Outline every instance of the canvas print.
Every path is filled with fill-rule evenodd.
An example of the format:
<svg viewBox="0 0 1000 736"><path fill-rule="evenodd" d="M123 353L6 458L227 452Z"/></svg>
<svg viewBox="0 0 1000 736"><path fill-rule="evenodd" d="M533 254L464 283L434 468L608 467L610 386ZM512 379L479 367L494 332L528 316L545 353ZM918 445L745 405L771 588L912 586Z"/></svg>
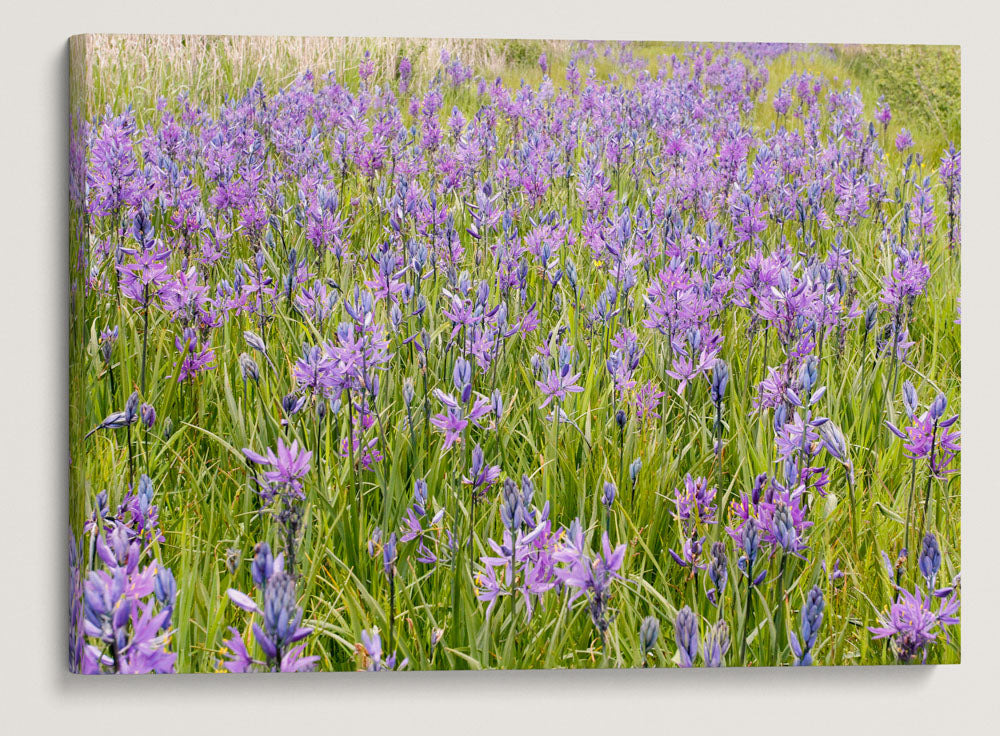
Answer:
<svg viewBox="0 0 1000 736"><path fill-rule="evenodd" d="M69 191L70 433L68 656L71 671L90 674L947 664L961 661L960 339L961 183L960 50L954 47L444 39L282 38L92 35L70 41Z"/></svg>

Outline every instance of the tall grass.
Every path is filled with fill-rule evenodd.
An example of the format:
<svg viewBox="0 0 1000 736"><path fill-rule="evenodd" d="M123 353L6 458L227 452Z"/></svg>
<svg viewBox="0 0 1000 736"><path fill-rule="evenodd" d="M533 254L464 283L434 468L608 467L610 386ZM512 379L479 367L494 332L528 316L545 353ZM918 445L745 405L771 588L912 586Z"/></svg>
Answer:
<svg viewBox="0 0 1000 736"><path fill-rule="evenodd" d="M673 563L667 550L679 548L681 534L671 498L687 473L705 477L731 500L751 487L757 474L772 469L772 433L752 407L770 343L772 361L778 348L772 335L748 344L745 322L730 313L722 327L732 374L723 419L726 445L720 461L713 452L715 415L705 381L694 382L683 397L668 389L658 422L630 423L627 433L618 432L602 359L565 289L559 321L581 359L583 392L566 402L575 425L555 429L544 419L530 366L534 345L515 339L479 391L502 386L507 410L498 431L473 431L472 438L511 479L529 475L561 524L579 516L591 529L608 522L611 540L629 545L624 577L613 598L613 621L604 647L584 608L567 606L568 592L552 594L530 620L505 598L489 617L470 583L459 586L457 607L452 607L452 575L422 567L409 553L400 558L392 622L382 562L365 551L368 537L381 518L398 519L409 503L415 478L427 479L433 507L450 506L461 447L442 453L439 437L417 416L410 434L401 380L418 372L416 354L393 334L391 349L404 369L385 372L378 407L386 431L382 469L361 472L358 497L351 467L336 451L349 426L345 410L317 435L308 420L282 427L280 404L301 344L321 336L308 324L279 309L265 331L274 367L261 363L262 381L245 386L237 364L245 329L257 330L252 316L225 324L214 333L215 369L189 383L176 381L174 330L163 312L153 311L148 332L148 385L159 417L154 431L137 431L138 465L154 478L165 541L157 551L175 573L180 592L173 641L179 671L216 671L228 625L247 629L247 616L226 602L225 590L252 588L247 564L256 541L274 536L270 517L262 516L241 449L272 447L279 436L298 439L315 452L300 548L300 595L322 670L356 669L360 631L395 628L394 647L413 669L454 668L628 667L641 665L637 635L643 617L657 615L665 628L651 662L664 667L675 657L669 623L685 604L707 619L718 615L704 595L702 572L693 579ZM805 558L762 558L769 582L783 577L788 600L759 587L750 593L734 572L722 613L747 635L747 664L776 665L791 662L786 632L794 629L804 593L815 583L827 589L827 617L815 655L820 664L893 663L895 655L867 632L894 596L880 556L897 554L903 539L911 464L883 424L901 413L896 395L881 400L891 367L855 329L823 363L824 410L847 434L855 467L858 540L854 549L847 510L848 484L840 465L830 464L830 496L817 500ZM156 119L159 97L175 110L179 92L211 114L260 80L269 93L284 87L307 69L355 84L360 54L369 49L376 63L376 83L391 83L399 57L410 56L417 81L434 77L442 48L458 54L485 77L538 85L538 54L547 52L554 81L563 84L570 43L530 41L107 36L86 38L83 92L76 104L87 118L131 104L141 126ZM122 434L102 431L82 444L78 434L116 410L139 378L143 318L77 281L73 382L76 521L82 520L86 497L103 488L119 499L127 488L128 459ZM915 305L909 329L915 344L906 370L922 397L942 391L958 406L961 386L960 329L955 322L960 270L939 226L926 251L933 273L926 293ZM770 92L795 69L860 82L868 109L883 90L857 56L803 49L777 57L771 64ZM873 223L864 221L844 236L859 260L857 290L862 307L875 300L892 262ZM935 485L928 516L947 548L942 579L956 576L961 538L959 476ZM903 106L890 129L912 125L929 163L956 131L951 122L911 119ZM431 388L450 383L449 324L437 319L425 344ZM492 554L485 540L500 537L499 500L494 491L476 510L473 556ZM114 368L120 387L112 397L98 345L98 332L113 323L121 327ZM384 224L376 215L361 214L352 229L352 248L369 252L380 240ZM582 250L575 255L581 283L599 284L600 268ZM931 662L958 662L960 634L932 649ZM608 479L619 485L619 499L603 523L599 491ZM652 60L683 50L679 44L637 45L634 53ZM667 356L650 347L641 377L663 376ZM444 114L457 104L471 115L469 92L445 90ZM622 477L622 460L643 462L633 494ZM779 122L768 100L754 109L759 130ZM365 208L371 192L352 179L345 196ZM252 262L249 243L234 237L230 258ZM349 288L361 278L357 270L339 274L327 258L328 273ZM434 306L446 285L441 278L428 283L426 297ZM301 231L292 231L286 246L309 252ZM888 170L899 170L904 158L888 145ZM471 223L465 208L453 207L460 233ZM232 573L225 562L235 549L244 562ZM827 576L837 561L847 577L831 583ZM612 63L597 60L597 74L606 79ZM279 251L265 265L280 276ZM765 248L775 247L779 234L768 230ZM619 192L638 196L624 178ZM571 206L569 216L578 229L582 220ZM432 648L432 635L442 627L443 639ZM91 248L102 232L86 234Z"/></svg>

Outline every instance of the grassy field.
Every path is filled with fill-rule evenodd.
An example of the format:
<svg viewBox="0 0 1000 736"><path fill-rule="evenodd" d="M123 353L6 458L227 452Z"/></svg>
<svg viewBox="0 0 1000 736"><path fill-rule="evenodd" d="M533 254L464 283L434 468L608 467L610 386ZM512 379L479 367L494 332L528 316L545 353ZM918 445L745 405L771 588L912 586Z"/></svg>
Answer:
<svg viewBox="0 0 1000 736"><path fill-rule="evenodd" d="M943 467L941 442L960 403L960 239L939 167L950 143L960 145L957 50L573 43L528 41L154 37L90 37L73 41L71 168L71 548L71 667L112 672L140 650L139 614L170 610L144 644L163 654L158 671L221 671L242 639L254 669L288 669L289 638L271 654L250 625L276 641L273 616L302 614L304 667L439 669L685 666L696 626L694 664L785 666L803 660L803 610L815 585L823 614L808 659L823 665L959 662L961 629L942 608L958 601L961 525L960 458ZM135 613L102 634L80 623L103 618L82 596L110 583L119 568ZM871 632L914 591L930 591L923 644L903 623L890 639ZM254 576L262 542L284 556L291 603ZM457 417L483 409L450 443L433 419L450 415L436 390L451 395ZM312 453L298 470L253 460L280 443ZM885 423L931 435L912 457ZM738 511L742 501L761 537L759 553L749 554ZM940 548L940 572L921 574L930 559L923 532ZM106 160L132 156L136 171L118 179ZM574 388L543 405L550 380ZM874 117L881 97L894 113L885 128ZM154 522L142 495L142 475L151 481ZM783 90L791 96L786 113L773 103ZM911 91L910 69L928 69ZM908 411L904 384L919 398ZM894 144L905 127L913 146ZM413 70L401 88L403 58ZM503 535L513 525L517 550Z"/></svg>

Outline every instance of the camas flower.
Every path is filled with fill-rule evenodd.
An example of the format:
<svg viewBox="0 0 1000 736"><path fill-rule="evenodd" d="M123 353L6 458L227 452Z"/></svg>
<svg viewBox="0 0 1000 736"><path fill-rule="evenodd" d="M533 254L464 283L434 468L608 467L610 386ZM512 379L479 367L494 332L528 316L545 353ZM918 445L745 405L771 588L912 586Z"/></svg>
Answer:
<svg viewBox="0 0 1000 736"><path fill-rule="evenodd" d="M933 591L937 575L941 565L941 552L936 538L932 533L928 532L925 536L922 542L920 555L918 559L918 567L927 584L928 592Z"/></svg>
<svg viewBox="0 0 1000 736"><path fill-rule="evenodd" d="M282 438L278 438L277 452L267 448L267 455L261 455L247 448L242 449L244 454L253 464L272 466L272 470L267 471L263 474L268 486L263 493L266 502L270 501L276 491L285 490L299 498L304 497L301 480L309 471L312 452L300 449L297 441L293 441L290 446L286 446Z"/></svg>
<svg viewBox="0 0 1000 736"><path fill-rule="evenodd" d="M185 328L183 335L175 338L175 349L182 355L177 380L181 382L197 376L200 372L214 369L213 363L215 356L214 350L205 343L203 347L196 331L192 328Z"/></svg>
<svg viewBox="0 0 1000 736"><path fill-rule="evenodd" d="M329 397L342 386L342 378L338 374L338 363L325 352L321 346L307 346L303 347L302 357L297 361L293 370L293 376L299 389L306 391L314 396Z"/></svg>
<svg viewBox="0 0 1000 736"><path fill-rule="evenodd" d="M429 421L444 433L444 450L448 449L454 444L461 441L463 433L470 423L478 427L482 426L482 419L490 413L491 409L490 401L483 397L478 395L471 401L471 387L469 388L471 405L467 401L459 402L452 396L438 389L434 391L435 398L442 403L445 409L445 413L434 414Z"/></svg>
<svg viewBox="0 0 1000 736"><path fill-rule="evenodd" d="M653 651L657 641L660 627L659 620L654 616L648 616L642 621L639 633L641 657L644 663L647 658Z"/></svg>
<svg viewBox="0 0 1000 736"><path fill-rule="evenodd" d="M708 593L708 598L715 605L719 607L722 603L722 598L727 582L728 560L723 542L719 541L712 544L711 549L711 560L706 571L713 587Z"/></svg>
<svg viewBox="0 0 1000 736"><path fill-rule="evenodd" d="M613 504L617 492L614 484L610 482L605 482L603 489L601 500L602 504L607 508L610 509Z"/></svg>
<svg viewBox="0 0 1000 736"><path fill-rule="evenodd" d="M941 602L936 611L931 608L933 598L930 594L926 598L918 591L899 590L899 597L890 607L880 626L868 628L875 639L889 638L900 662L908 662L919 655L924 662L927 656L927 647L938 639L938 630L944 630L945 626L957 624L959 620L955 615L960 607L957 596L953 594Z"/></svg>
<svg viewBox="0 0 1000 736"><path fill-rule="evenodd" d="M656 411L661 398L665 396L665 392L659 390L658 385L651 380L641 386L636 393L634 404L637 418L641 420L645 418L650 417L658 419L660 416Z"/></svg>
<svg viewBox="0 0 1000 736"><path fill-rule="evenodd" d="M370 630L362 631L360 644L355 647L361 655L364 668L368 671L388 671L404 669L408 663L408 659L403 659L397 666L395 653L385 657L383 653L381 639L378 627Z"/></svg>
<svg viewBox="0 0 1000 736"><path fill-rule="evenodd" d="M548 590L572 595L603 635L614 618L610 598L622 573L621 547L585 540L579 524L554 530L512 478L499 491L500 467L544 472L561 503L559 467L588 466L590 486L580 495L602 522L615 510L620 542L637 531L652 540L644 554L668 553L684 570L636 565L665 595L683 585L729 615L723 596L747 595L777 568L764 557L803 553L834 468L872 443L840 369L889 370L885 356L925 363L900 370L928 385L943 380L931 341L947 326L949 341L958 335L944 319L926 320L932 260L936 269L946 256L932 236L959 242L961 155L953 147L941 158L938 183L897 124L899 136L886 137L892 115L885 101L866 106L862 91L808 72L774 80L785 46L695 47L657 65L626 46L577 44L558 59L538 58L543 78L537 86L482 79L482 72L446 53L437 72L406 60L365 53L346 78L305 73L271 95L262 82L213 106L185 96L83 122L70 156L88 184L76 183L71 222L90 231L75 257L85 277L78 297L96 307L93 365L87 366L102 429L130 428L138 420L119 404L145 361L134 305L153 307L148 332L154 396L164 432L97 438L103 468L140 464L162 451L185 407L198 406L209 424L228 412L228 379L241 375L250 424L275 428L243 452L263 496L294 580L296 543L313 548L325 527L302 510L313 452L337 492L346 478L365 496L379 482L396 490L373 508L385 529L372 537L369 566L381 564L393 579L413 562L456 561L458 529L445 527L424 483L401 505L400 478L426 474L439 494L458 478L476 500L489 492L495 499L466 533L484 541L494 529L475 571L475 594L491 615L504 594L518 600L507 623L546 605ZM151 480L138 479L133 490L114 482L88 527L99 539L81 558L110 579L90 580L102 636L82 636L98 669L117 667L111 648L123 631L162 652L178 587L188 580L145 558L162 534ZM230 669L303 667L306 659L290 624L301 615L281 558L264 543L250 562L254 597L231 596L252 612L263 637L258 643L248 621L229 639ZM896 432L933 477L952 471L961 438L938 401L921 414L910 383L903 383L908 426ZM687 641L688 660L722 664L729 639L720 623ZM717 489L765 463L779 478L767 489L763 481L721 510ZM406 606L441 604L443 586L427 568L407 584ZM925 594L939 594L941 560L936 538L925 538L918 565ZM722 458L721 408L731 399L729 435L744 444L750 426L750 456ZM823 393L821 366L845 430L809 413ZM390 664L377 631L354 631L375 670ZM932 293L950 314L957 270L940 267ZM719 462L715 481L682 475L713 464L699 454L714 438ZM795 652L803 664L811 651L817 618L804 619ZM140 601L118 592L117 570L149 593ZM192 601L197 622L182 621L184 643L204 623L203 601ZM875 465L891 475L910 471L894 452ZM434 456L466 441L471 463ZM663 439L677 434L682 445L664 462ZM521 382L536 351L527 408ZM657 636L644 624L640 646L645 655ZM756 421L774 427L778 458ZM633 516L618 494L642 494ZM664 490L676 524L661 524ZM731 542L709 526L725 515ZM565 410L587 397L587 410L571 418ZM223 347L228 371L209 372ZM546 447L549 421L564 433ZM205 540L221 552L239 539ZM505 423L499 445L483 437ZM75 604L83 618L84 572ZM840 588L865 582L863 574L844 579ZM157 385L165 371L181 386Z"/></svg>
<svg viewBox="0 0 1000 736"><path fill-rule="evenodd" d="M592 558L584 545L582 528L576 520L568 532L566 544L553 554L553 558L563 565L555 569L555 574L564 585L574 589L569 598L570 604L581 595L587 595L592 621L603 637L609 626L607 611L611 583L620 577L618 571L623 563L626 547L623 543L612 549L606 531L602 536L602 553Z"/></svg>
<svg viewBox="0 0 1000 736"><path fill-rule="evenodd" d="M536 385L540 388L545 397L539 407L544 409L552 400L564 401L568 394L582 392L584 388L576 384L581 374L577 373L569 374L568 365L559 369L550 369L544 381L536 381Z"/></svg>
<svg viewBox="0 0 1000 736"><path fill-rule="evenodd" d="M902 128L895 139L895 146L900 153L915 145L911 134L906 128Z"/></svg>
<svg viewBox="0 0 1000 736"><path fill-rule="evenodd" d="M73 633L77 640L71 652L71 669L86 674L118 673L122 674L169 673L174 672L177 654L170 649L171 620L177 594L177 587L172 572L156 559L144 564L145 558L151 554L153 541L163 541L156 525L156 510L152 503L152 482L144 475L141 490L128 494L115 514L108 508L106 494L98 494L92 519L85 525L85 531L93 537L94 569L83 579L78 551L71 558L71 578L81 582L72 588L71 612L75 615Z"/></svg>
<svg viewBox="0 0 1000 736"><path fill-rule="evenodd" d="M697 617L687 605L677 612L675 620L675 640L678 650L679 666L683 668L692 668L698 656L700 646Z"/></svg>
<svg viewBox="0 0 1000 736"><path fill-rule="evenodd" d="M302 657L305 645L291 646L312 634L312 628L300 627L303 611L296 603L296 586L294 578L285 572L281 554L272 560L268 545L263 542L257 545L251 567L255 585L263 591L261 608L251 596L231 588L227 590L227 597L238 608L262 616L263 627L254 621L251 627L255 640L265 655L265 661L252 658L242 636L236 628L230 626L231 637L224 641L222 666L229 672L238 673L249 672L262 667L281 672L298 672L311 670L320 657L316 656Z"/></svg>
<svg viewBox="0 0 1000 736"><path fill-rule="evenodd" d="M716 507L713 503L717 492L716 488L709 488L707 481L704 477L693 478L689 473L684 478L684 488L674 490L674 501L676 509L676 516L682 523L686 529L692 529L702 523L711 523L715 522Z"/></svg>
<svg viewBox="0 0 1000 736"><path fill-rule="evenodd" d="M775 493L772 501L761 501L759 506L760 514L758 525L762 534L762 539L789 553L796 554L805 549L804 536L805 530L814 524L805 518L805 511L801 505L801 487L796 490L789 490Z"/></svg>
<svg viewBox="0 0 1000 736"><path fill-rule="evenodd" d="M901 430L888 421L885 422L890 431L898 437L905 440L903 447L907 456L914 460L928 458L934 475L940 477L954 471L948 468L961 448L959 442L960 432L950 430L958 418L957 414L944 421L934 417L933 412L929 410L918 417L913 418L912 424Z"/></svg>
<svg viewBox="0 0 1000 736"><path fill-rule="evenodd" d="M795 665L802 666L808 666L812 664L812 650L815 645L819 629L822 623L824 606L824 599L822 591L818 586L813 586L807 595L801 610L801 640L794 631L790 635L791 648L795 656Z"/></svg>
<svg viewBox="0 0 1000 736"><path fill-rule="evenodd" d="M468 476L463 476L462 480L463 484L472 486L472 491L475 496L482 494L499 478L501 471L500 466L490 466L485 463L484 454L481 446L477 443L472 453Z"/></svg>
<svg viewBox="0 0 1000 736"><path fill-rule="evenodd" d="M682 545L680 554L676 553L673 549L667 550L676 563L683 567L691 567L692 573L696 569L704 569L705 565L699 562L703 547L704 536L700 538L692 536L685 538Z"/></svg>
<svg viewBox="0 0 1000 736"><path fill-rule="evenodd" d="M121 411L115 412L109 415L97 426L91 430L85 435L85 439L89 437L101 429L115 429L128 427L135 423L138 418L138 410L139 404L137 391L132 393L127 401L125 408Z"/></svg>
<svg viewBox="0 0 1000 736"><path fill-rule="evenodd" d="M703 656L706 668L718 668L724 666L725 656L730 646L730 634L728 625L724 619L719 619L709 628L705 638Z"/></svg>

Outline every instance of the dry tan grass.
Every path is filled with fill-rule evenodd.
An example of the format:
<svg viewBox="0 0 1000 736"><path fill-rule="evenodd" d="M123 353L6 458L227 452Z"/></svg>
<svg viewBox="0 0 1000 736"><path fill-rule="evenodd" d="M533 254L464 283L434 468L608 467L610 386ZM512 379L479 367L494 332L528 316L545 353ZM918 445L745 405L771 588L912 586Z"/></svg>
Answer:
<svg viewBox="0 0 1000 736"><path fill-rule="evenodd" d="M369 51L375 64L376 80L392 79L402 56L410 57L415 81L425 80L440 70L441 51L447 50L488 79L535 63L542 50L553 57L567 53L571 42L531 40L394 38L161 35L91 35L71 40L72 63L84 67L87 96L86 104L91 111L110 99L131 99L137 108L161 95L173 96L184 89L206 104L219 103L226 95L240 94L259 78L269 85L284 86L308 69L320 76L331 71L348 80L356 74L358 63L365 51ZM81 54L87 57L81 65L75 61Z"/></svg>

